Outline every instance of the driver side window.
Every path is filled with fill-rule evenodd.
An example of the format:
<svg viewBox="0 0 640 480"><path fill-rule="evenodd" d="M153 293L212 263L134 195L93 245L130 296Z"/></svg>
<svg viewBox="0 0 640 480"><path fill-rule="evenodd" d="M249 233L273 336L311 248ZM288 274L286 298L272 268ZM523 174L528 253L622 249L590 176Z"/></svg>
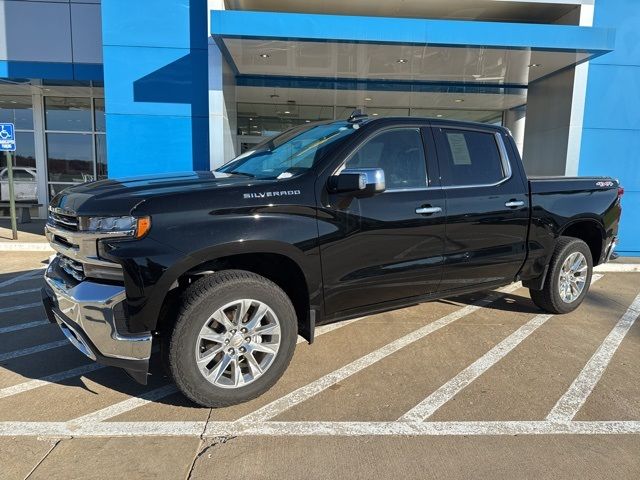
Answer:
<svg viewBox="0 0 640 480"><path fill-rule="evenodd" d="M380 168L384 169L387 190L399 190L417 188L425 188L427 184L426 162L421 134L419 128L400 128L382 132L373 136L357 149L346 162L345 168L349 169L360 168Z"/></svg>

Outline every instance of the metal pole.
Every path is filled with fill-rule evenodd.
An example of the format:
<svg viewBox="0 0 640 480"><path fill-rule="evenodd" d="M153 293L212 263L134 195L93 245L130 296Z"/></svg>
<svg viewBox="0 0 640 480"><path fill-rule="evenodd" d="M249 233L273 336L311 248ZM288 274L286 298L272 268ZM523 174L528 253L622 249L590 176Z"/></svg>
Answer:
<svg viewBox="0 0 640 480"><path fill-rule="evenodd" d="M7 151L7 164L8 174L9 190L10 212L12 232L12 236L13 240L18 240L17 229L16 209L15 204L15 196L13 174L13 167L12 152Z"/></svg>

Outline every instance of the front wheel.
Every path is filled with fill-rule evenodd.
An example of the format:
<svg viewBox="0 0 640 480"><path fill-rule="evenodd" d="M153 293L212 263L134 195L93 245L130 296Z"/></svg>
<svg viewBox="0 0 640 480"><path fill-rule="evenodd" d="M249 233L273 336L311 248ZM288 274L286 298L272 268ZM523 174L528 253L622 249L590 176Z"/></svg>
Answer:
<svg viewBox="0 0 640 480"><path fill-rule="evenodd" d="M294 307L285 293L277 285L263 277L246 271L230 270L215 273L198 280L185 291L182 300L182 307L170 339L168 359L172 376L180 390L194 402L207 407L220 407L241 403L257 397L272 387L285 371L294 352L297 335L297 321Z"/></svg>
<svg viewBox="0 0 640 480"><path fill-rule="evenodd" d="M588 291L591 281L593 269L593 263L590 249L584 241L570 237L560 237L556 245L542 290L530 290L530 297L536 305L545 311L556 314L568 313L576 309L582 302Z"/></svg>

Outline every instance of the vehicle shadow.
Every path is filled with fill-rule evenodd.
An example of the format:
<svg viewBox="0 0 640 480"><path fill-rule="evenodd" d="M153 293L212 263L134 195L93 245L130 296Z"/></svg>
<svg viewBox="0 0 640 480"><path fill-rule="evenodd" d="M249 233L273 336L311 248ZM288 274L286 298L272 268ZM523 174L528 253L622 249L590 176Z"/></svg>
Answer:
<svg viewBox="0 0 640 480"><path fill-rule="evenodd" d="M155 346L150 367L150 372L147 385L140 385L132 379L122 370L112 367L102 367L83 375L60 379L54 379L51 383L84 391L97 396L104 394L105 388L132 397L142 397L156 389L172 383L172 379L164 370L160 356L159 349ZM4 362L0 362L0 370L5 369L23 377L24 381L41 378L56 372L46 371L45 365L56 357L66 356L65 366L69 365L67 371L91 363L70 345L64 346ZM484 309L506 312L534 314L542 313L528 297L510 293L499 297L488 305L483 306ZM153 400L154 404L172 407L200 409L200 407L177 392L170 395ZM475 304L479 300L487 297L488 292L480 292L438 301L462 307ZM39 327L50 329L49 337L44 341L49 342L65 338L55 325ZM91 396L87 397L67 392L63 394L64 398L81 398L91 401ZM429 302L416 307L407 308L429 308ZM33 395L38 393L25 392L19 395ZM0 409L4 400L0 393ZM0 313L0 325L4 316ZM333 335L340 335L339 330ZM29 330L23 331L28 335ZM47 393L52 394L50 389Z"/></svg>

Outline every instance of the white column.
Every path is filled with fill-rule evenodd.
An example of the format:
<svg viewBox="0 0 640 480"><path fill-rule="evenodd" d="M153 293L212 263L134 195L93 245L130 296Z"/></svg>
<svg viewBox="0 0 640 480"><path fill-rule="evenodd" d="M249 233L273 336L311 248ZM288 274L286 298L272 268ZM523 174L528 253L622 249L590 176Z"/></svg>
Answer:
<svg viewBox="0 0 640 480"><path fill-rule="evenodd" d="M589 64L590 63L586 62L575 68L571 113L569 127L567 147L567 156L565 168L565 175L572 176L577 176L580 156L584 112ZM579 25L589 27L593 25L594 5L581 5Z"/></svg>
<svg viewBox="0 0 640 480"><path fill-rule="evenodd" d="M42 205L39 209L39 218L47 218L47 210L49 202L48 185L47 179L48 175L46 153L46 145L44 115L44 107L41 87L39 84L31 87L32 93L34 139L36 163L37 181L37 191L38 203ZM36 84L36 81L31 82Z"/></svg>
<svg viewBox="0 0 640 480"><path fill-rule="evenodd" d="M235 74L226 61L215 42L210 38L208 47L209 89L209 121L210 155L210 168L214 169L236 156L237 118ZM210 18L209 11L224 9L224 0L208 0L208 8L207 17Z"/></svg>
<svg viewBox="0 0 640 480"><path fill-rule="evenodd" d="M524 138L526 118L526 106L521 106L505 111L504 116L504 126L508 128L511 132L521 156L523 155Z"/></svg>

